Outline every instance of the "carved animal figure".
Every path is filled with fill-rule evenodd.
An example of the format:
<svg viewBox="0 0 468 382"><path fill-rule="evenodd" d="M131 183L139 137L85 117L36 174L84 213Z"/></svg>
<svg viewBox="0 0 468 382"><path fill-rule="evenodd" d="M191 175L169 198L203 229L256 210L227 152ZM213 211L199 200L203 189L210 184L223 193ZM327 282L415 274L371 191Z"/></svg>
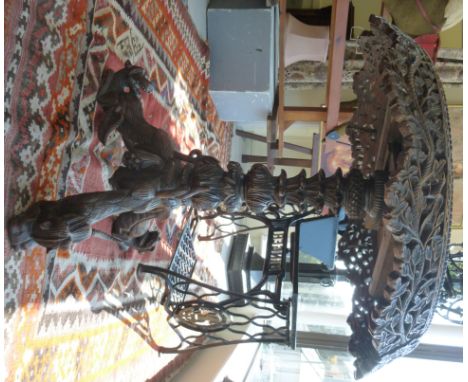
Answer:
<svg viewBox="0 0 468 382"><path fill-rule="evenodd" d="M153 84L146 79L144 69L139 67L133 66L127 61L124 68L118 72L106 71L103 76L103 84L97 95L97 101L103 108L105 117L98 129L98 138L105 145L108 136L115 128L120 133L129 153L125 158L127 163L141 161L140 167L155 166L163 167L166 162L173 159L176 148L175 143L168 133L147 123L144 117L140 96L141 91L151 92L154 88Z"/></svg>

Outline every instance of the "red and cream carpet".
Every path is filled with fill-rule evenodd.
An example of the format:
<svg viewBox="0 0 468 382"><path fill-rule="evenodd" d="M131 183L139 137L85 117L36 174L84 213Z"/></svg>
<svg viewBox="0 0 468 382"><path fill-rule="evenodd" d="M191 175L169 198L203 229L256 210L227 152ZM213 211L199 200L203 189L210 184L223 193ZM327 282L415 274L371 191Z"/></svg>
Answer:
<svg viewBox="0 0 468 382"><path fill-rule="evenodd" d="M180 151L186 153L196 147L226 163L230 152L231 126L218 120L214 106L208 94L209 63L207 46L198 36L186 8L179 0L7 0L5 6L5 196L5 219L23 211L34 202L42 199L53 200L76 193L109 190L108 179L120 162L124 148L120 135L114 134L105 147L98 141L94 126L101 116L96 105L96 95L104 68L121 69L126 60L144 68L157 86L156 92L144 96L144 108L148 122L169 132L179 144ZM146 342L164 338L167 334L157 322L164 322L164 310L146 302L155 291L149 280L137 278L135 270L138 263L167 264L176 245L186 218L186 211L180 210L159 226L163 238L153 253L139 253L133 250L122 252L114 242L92 237L68 250L50 251L38 246L29 251L13 252L5 237L5 363L8 381L163 381L184 359L167 354L160 357ZM109 232L112 221L107 219L94 227ZM118 314L108 307L121 307Z"/></svg>

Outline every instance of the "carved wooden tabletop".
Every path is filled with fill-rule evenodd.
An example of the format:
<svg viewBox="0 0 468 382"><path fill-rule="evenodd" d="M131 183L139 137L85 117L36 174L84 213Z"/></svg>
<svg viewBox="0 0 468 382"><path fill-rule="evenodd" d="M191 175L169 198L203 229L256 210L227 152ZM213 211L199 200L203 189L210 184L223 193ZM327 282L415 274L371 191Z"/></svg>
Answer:
<svg viewBox="0 0 468 382"><path fill-rule="evenodd" d="M361 38L360 44L366 60L364 67L354 79L354 90L358 97L358 108L349 125L347 132L353 145L353 167L359 169L366 175L371 175L377 170L386 170L390 177L385 186L385 209L382 221L367 220L350 228L350 232L340 241L341 256L353 256L354 260L349 262L356 286L353 311L348 320L353 330L349 349L356 357L356 377L358 378L392 360L409 353L416 348L419 339L428 328L435 310L445 273L451 222L452 194L452 173L450 127L444 92L430 60L414 41L380 18L371 16L372 34ZM367 231L363 226L375 226L379 232ZM359 245L359 240L368 244Z"/></svg>

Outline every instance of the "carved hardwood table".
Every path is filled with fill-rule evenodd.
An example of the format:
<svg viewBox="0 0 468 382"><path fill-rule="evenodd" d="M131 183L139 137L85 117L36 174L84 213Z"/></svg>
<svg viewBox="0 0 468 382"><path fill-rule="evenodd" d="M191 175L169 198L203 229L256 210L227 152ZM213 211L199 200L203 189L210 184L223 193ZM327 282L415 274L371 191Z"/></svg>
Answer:
<svg viewBox="0 0 468 382"><path fill-rule="evenodd" d="M277 215L287 210L297 214L311 213L320 214L324 206L335 212L344 206L350 222L339 243L338 256L346 261L350 281L355 285L353 310L347 320L353 331L348 347L354 356L357 378L415 349L420 338L429 327L444 279L451 220L452 178L450 132L446 103L442 87L430 60L414 41L380 18L371 17L372 32L362 36L360 42L366 64L354 79L354 90L358 98L357 108L347 130L352 144L353 166L346 176L339 170L327 179L322 171L308 179L304 171L289 179L283 170L279 176L273 176L264 165L256 164L245 175L237 162L230 162L226 171L215 159L195 150L188 155L177 152L168 134L144 121L139 92L154 90L142 69L128 64L118 72L107 72L97 99L105 114L105 119L97 131L103 144L111 130L118 129L128 150L121 165L110 180L113 190L72 196L56 201L43 201L36 203L23 213L9 220L8 233L12 247L20 249L35 243L51 248L64 247L96 235L106 235L119 242L122 248L134 247L142 251L152 249L159 238L158 231L148 232L150 219L165 219L172 209L180 205L189 205L199 211L213 211L224 214L245 213L258 216ZM116 216L111 234L95 231L91 225L109 216ZM199 313L188 310L179 320L188 322ZM225 323L221 319L211 330L221 330Z"/></svg>

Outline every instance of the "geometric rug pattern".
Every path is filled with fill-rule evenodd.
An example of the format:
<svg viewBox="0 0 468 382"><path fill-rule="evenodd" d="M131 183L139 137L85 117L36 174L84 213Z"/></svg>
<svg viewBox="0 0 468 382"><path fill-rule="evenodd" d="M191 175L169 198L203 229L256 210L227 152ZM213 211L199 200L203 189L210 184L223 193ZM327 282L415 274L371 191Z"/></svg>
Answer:
<svg viewBox="0 0 468 382"><path fill-rule="evenodd" d="M142 96L145 118L150 124L166 130L173 137L182 153L198 148L215 157L225 166L229 159L232 126L219 120L208 92L209 68L208 46L198 36L186 8L180 1L158 0L8 0L5 4L5 196L5 218L24 211L37 200L53 200L77 193L110 190L108 180L120 162L124 152L123 139L115 132L104 147L98 140L96 130L102 118L102 111L96 103L96 96L104 69L120 70L127 60L144 68L156 87L154 92ZM158 226L163 236L154 251L140 254L134 250L123 251L113 242L99 238L91 238L66 250L47 251L40 246L24 251L12 251L5 235L5 348L7 381L103 381L108 380L141 381L170 373L164 366L177 364L173 355L158 355L144 342L150 340L148 325L158 328L158 320L164 321L164 310L149 303L159 291L151 285L151 281L137 276L135 270L139 262L167 266L187 219L187 211L181 208ZM110 233L112 219L108 218L93 227ZM205 277L211 277L202 262L198 265Z"/></svg>

